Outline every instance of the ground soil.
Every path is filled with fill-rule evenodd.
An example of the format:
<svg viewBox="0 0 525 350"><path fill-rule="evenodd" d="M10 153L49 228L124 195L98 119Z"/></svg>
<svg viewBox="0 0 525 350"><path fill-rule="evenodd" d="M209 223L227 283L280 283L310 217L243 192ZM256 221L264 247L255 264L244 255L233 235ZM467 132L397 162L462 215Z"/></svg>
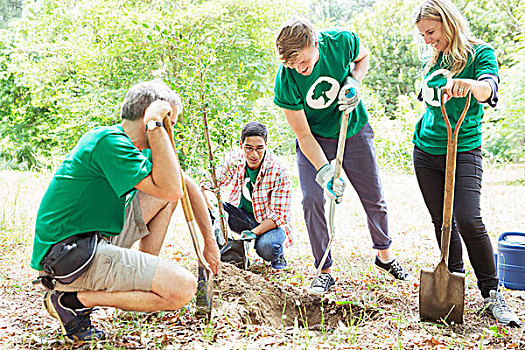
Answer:
<svg viewBox="0 0 525 350"><path fill-rule="evenodd" d="M292 326L296 324L300 326L318 330L323 327L332 328L337 327L340 323L348 324L351 318L358 317L365 320L372 319L377 312L376 308L366 308L356 303L341 303L319 296L308 294L292 286L272 281L268 281L255 273L241 270L229 264L224 264L216 278L216 295L214 299L215 303L220 306L230 319L254 325L267 325L275 328Z"/></svg>
<svg viewBox="0 0 525 350"><path fill-rule="evenodd" d="M525 349L525 325L520 328L501 327L487 314L477 312L484 306L465 251L466 270L464 324L437 324L419 321L418 283L400 283L374 267L372 263L375 253L371 248L367 224L358 197L348 189L344 202L336 208L336 231L332 252L334 262L333 273L337 283L333 291L323 298L305 293L315 272L308 237L302 216L299 196L294 196L292 205L294 245L285 249L288 266L284 271L276 272L251 251L251 268L246 272L224 264L215 279L214 306L210 320L196 318L194 301L177 312L140 313L125 312L111 308L101 308L93 313L93 323L106 333L107 339L96 344L76 345L72 348L130 349L449 349ZM4 172L0 176L5 182L0 183L0 287L0 349L71 349L60 336L60 324L41 308L42 293L32 288L31 281L37 274L29 267L34 221L38 204L50 178L39 174ZM382 175L389 212L390 231L396 256L417 278L421 268L432 268L438 263L439 253L430 221L413 175ZM495 250L498 236L505 231L525 231L525 189L523 176L525 167L485 170L482 210ZM182 212L178 207L160 257L180 264L196 274L196 260ZM525 292L502 289L507 301L521 318L525 320Z"/></svg>

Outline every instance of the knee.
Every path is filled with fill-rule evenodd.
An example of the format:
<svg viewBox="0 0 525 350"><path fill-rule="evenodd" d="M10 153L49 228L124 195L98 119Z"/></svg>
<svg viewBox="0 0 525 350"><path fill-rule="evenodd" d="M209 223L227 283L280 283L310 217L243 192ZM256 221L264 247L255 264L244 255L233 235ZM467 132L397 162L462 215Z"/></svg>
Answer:
<svg viewBox="0 0 525 350"><path fill-rule="evenodd" d="M197 282L195 276L189 271L179 266L165 262L161 262L154 279L152 283L152 291L161 297L164 304L158 309L169 310L176 310L189 303L195 295L197 290Z"/></svg>
<svg viewBox="0 0 525 350"><path fill-rule="evenodd" d="M262 243L264 244L260 244L255 247L256 253L262 258L267 261L271 261L277 258L281 251L282 247L282 245L278 243Z"/></svg>
<svg viewBox="0 0 525 350"><path fill-rule="evenodd" d="M467 240L470 238L478 238L486 232L481 217L457 217L456 220L456 224L458 229L461 233L462 237Z"/></svg>
<svg viewBox="0 0 525 350"><path fill-rule="evenodd" d="M190 302L194 297L197 291L197 281L195 277L187 270L184 277L178 280L178 283L174 283L175 287L172 292L169 296L170 305L172 310L176 310L182 307Z"/></svg>
<svg viewBox="0 0 525 350"><path fill-rule="evenodd" d="M197 281L195 276L189 271L184 269L184 273L181 274L176 283L173 283L174 287L170 293L169 298L171 302L174 309L178 309L183 306L189 303L194 297L197 291Z"/></svg>
<svg viewBox="0 0 525 350"><path fill-rule="evenodd" d="M165 205L161 210L161 211L165 211L167 213L171 215L175 210L177 206L178 202L179 201L171 202L167 201Z"/></svg>

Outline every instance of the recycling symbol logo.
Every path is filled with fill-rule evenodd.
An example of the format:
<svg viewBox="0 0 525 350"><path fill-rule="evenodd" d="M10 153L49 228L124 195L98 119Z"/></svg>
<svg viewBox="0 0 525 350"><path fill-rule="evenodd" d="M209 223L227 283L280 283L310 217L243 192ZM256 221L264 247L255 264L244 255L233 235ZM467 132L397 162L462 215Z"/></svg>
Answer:
<svg viewBox="0 0 525 350"><path fill-rule="evenodd" d="M318 78L315 82L310 88L307 94L306 99L307 104L310 108L315 109L322 109L326 108L332 104L337 97L339 92L340 88L338 81L333 78L327 76L323 76Z"/></svg>

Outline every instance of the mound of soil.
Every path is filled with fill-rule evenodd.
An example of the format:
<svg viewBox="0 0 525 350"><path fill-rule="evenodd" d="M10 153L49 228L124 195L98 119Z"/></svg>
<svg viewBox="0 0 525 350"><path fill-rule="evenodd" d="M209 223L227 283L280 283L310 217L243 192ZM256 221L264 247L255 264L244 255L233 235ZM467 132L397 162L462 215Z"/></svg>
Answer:
<svg viewBox="0 0 525 350"><path fill-rule="evenodd" d="M228 318L238 324L266 325L276 328L282 326L289 327L295 324L301 327L306 327L310 329L329 328L336 328L340 322L347 326L357 319L364 320L373 318L377 310L370 308L366 308L361 304L350 301L336 301L317 296L304 293L291 286L265 280L262 276L247 271L241 270L229 264L222 264L220 272L215 277L214 307L221 309Z"/></svg>

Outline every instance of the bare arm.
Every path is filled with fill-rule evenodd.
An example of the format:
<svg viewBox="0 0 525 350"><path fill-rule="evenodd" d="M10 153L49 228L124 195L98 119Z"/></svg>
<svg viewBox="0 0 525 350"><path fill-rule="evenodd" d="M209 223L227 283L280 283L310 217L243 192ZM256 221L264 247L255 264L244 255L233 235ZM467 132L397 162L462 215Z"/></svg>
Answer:
<svg viewBox="0 0 525 350"><path fill-rule="evenodd" d="M150 131L146 131L148 140L152 155L152 172L134 187L143 192L168 201L178 201L183 195L180 174L180 168L178 162L167 133L164 127L158 127ZM169 113L174 113L169 103L164 101L156 100L146 109L144 117L144 124L151 120L162 122L163 117Z"/></svg>
<svg viewBox="0 0 525 350"><path fill-rule="evenodd" d="M187 188L188 194L196 221L204 240L203 254L206 260L209 264L214 274L217 274L220 257L219 251L213 231L211 221L204 196L199 187L188 175L184 173L184 181Z"/></svg>
<svg viewBox="0 0 525 350"><path fill-rule="evenodd" d="M276 228L277 226L273 219L265 219L257 226L250 231L252 232L258 236L259 236L267 232L272 229Z"/></svg>
<svg viewBox="0 0 525 350"><path fill-rule="evenodd" d="M284 109L284 112L288 123L294 132L298 140L300 148L303 153L318 171L323 166L328 163L328 161L324 153L312 134L305 115L304 110L296 111Z"/></svg>
<svg viewBox="0 0 525 350"><path fill-rule="evenodd" d="M492 94L492 86L486 81L481 81L470 79L451 79L447 85L444 89L445 93L450 97L461 98L467 95L468 91L472 91L472 95L473 94L477 101L484 102L490 98Z"/></svg>
<svg viewBox="0 0 525 350"><path fill-rule="evenodd" d="M357 58L356 58L354 62L355 64L353 69L351 73L352 77L361 83L369 68L370 61L370 57L369 52L365 46L360 42L359 50L359 54Z"/></svg>

